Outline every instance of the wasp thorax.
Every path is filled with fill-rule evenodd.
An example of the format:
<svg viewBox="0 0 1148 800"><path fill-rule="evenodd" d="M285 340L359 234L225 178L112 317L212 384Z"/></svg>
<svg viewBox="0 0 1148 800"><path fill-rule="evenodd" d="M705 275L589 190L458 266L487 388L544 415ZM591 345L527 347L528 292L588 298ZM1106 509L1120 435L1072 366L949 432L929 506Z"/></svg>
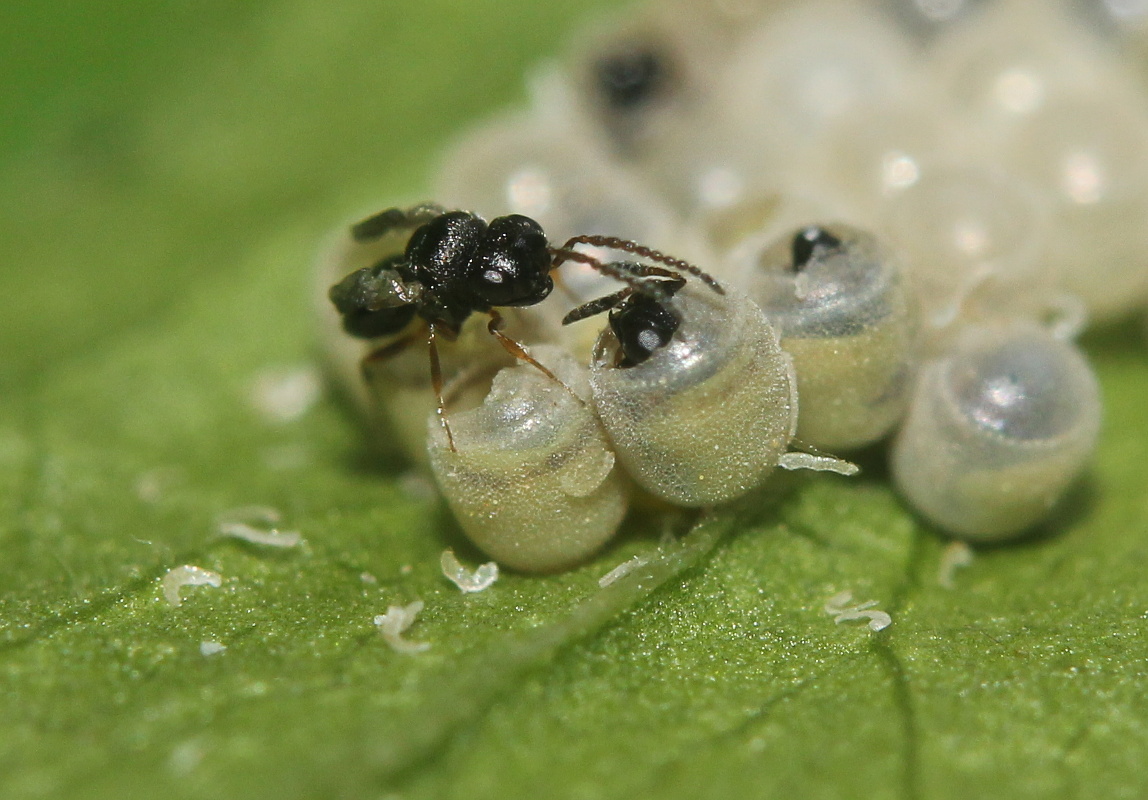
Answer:
<svg viewBox="0 0 1148 800"><path fill-rule="evenodd" d="M500 370L482 404L466 410L449 410L455 447L453 451L437 418L432 415L427 425L431 466L442 491L465 532L480 549L505 566L529 572L546 572L568 568L589 557L613 535L625 512L627 501L625 485L614 466L615 458L593 408L581 398L589 398L586 370L559 347L541 346L532 350L564 383L558 383L527 364ZM467 388L454 386L452 392Z"/></svg>
<svg viewBox="0 0 1148 800"><path fill-rule="evenodd" d="M776 465L792 437L797 413L796 393L790 360L781 350L775 332L758 307L744 295L729 287L723 295L693 280L663 302L679 323L665 344L657 347L652 333L648 357L636 364L623 353L613 324L599 338L592 361L590 379L599 412L621 462L638 484L653 494L680 505L703 506L733 498L758 485Z"/></svg>
<svg viewBox="0 0 1148 800"><path fill-rule="evenodd" d="M950 356L930 363L922 370L907 420L893 447L892 472L900 490L925 517L951 533L975 540L994 540L1021 533L1043 519L1080 472L1094 448L1100 421L1100 397L1095 377L1080 350L1032 325L1009 328L975 328L963 332Z"/></svg>
<svg viewBox="0 0 1148 800"><path fill-rule="evenodd" d="M845 450L867 445L887 435L905 411L916 361L916 314L895 258L873 235L846 225L806 225L761 248L750 241L742 250L744 282L752 299L758 303L779 332L782 346L793 358L802 405L797 437L809 445L829 450Z"/></svg>

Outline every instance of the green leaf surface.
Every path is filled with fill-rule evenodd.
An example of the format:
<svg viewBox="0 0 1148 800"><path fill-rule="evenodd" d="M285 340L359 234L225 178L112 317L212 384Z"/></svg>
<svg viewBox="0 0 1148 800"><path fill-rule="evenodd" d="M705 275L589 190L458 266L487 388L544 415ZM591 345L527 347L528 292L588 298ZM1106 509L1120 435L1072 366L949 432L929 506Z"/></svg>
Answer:
<svg viewBox="0 0 1148 800"><path fill-rule="evenodd" d="M863 478L788 478L658 550L660 529L636 525L587 567L551 578L505 575L485 593L463 596L438 571L444 547L478 562L441 505L399 466L372 459L361 432L337 401L324 397L298 421L274 422L252 402L259 379L308 367L313 351L311 259L328 227L365 207L416 196L438 149L468 122L520 97L523 70L559 48L578 18L594 10L502 2L208 2L194 15L171 4L74 4L75 12L20 0L0 36L3 95L11 110L0 129L0 482L0 798L281 798L1112 797L1148 796L1148 581L1148 425L1148 347L1132 324L1091 335L1087 343L1103 383L1107 422L1091 478L1043 537L980 551L948 590L937 582L945 541L905 510L874 460ZM306 544L282 551L215 537L217 514L251 503L277 507ZM426 602L409 638L432 646L417 656L391 651L371 622L391 604ZM860 623L835 625L822 605L844 589L892 614L893 626L876 634ZM180 607L163 600L161 576L184 563L220 572L223 586L186 588ZM653 563L602 591L597 578L635 553L656 554ZM222 642L227 650L205 657L201 642Z"/></svg>

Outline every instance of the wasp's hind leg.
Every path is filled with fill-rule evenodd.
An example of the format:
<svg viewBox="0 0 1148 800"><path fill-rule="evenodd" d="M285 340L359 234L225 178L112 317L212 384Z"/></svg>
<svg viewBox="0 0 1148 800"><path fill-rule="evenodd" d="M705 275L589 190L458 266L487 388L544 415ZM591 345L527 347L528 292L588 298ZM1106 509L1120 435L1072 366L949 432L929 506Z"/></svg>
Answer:
<svg viewBox="0 0 1148 800"><path fill-rule="evenodd" d="M415 228L445 213L445 209L433 203L428 202L405 209L393 207L370 216L351 226L351 236L356 242L365 243L380 239L393 231Z"/></svg>
<svg viewBox="0 0 1148 800"><path fill-rule="evenodd" d="M410 333L378 347L365 355L360 362L360 369L363 377L369 384L372 380L375 368L381 363L397 356L406 350L413 344L421 339L424 331L416 330Z"/></svg>
<svg viewBox="0 0 1148 800"><path fill-rule="evenodd" d="M441 425L447 437L449 448L452 453L458 453L451 429L446 417L446 404L443 392L444 384L440 358L436 338L436 327L431 323L428 327L428 344L432 387L436 400L436 412Z"/></svg>

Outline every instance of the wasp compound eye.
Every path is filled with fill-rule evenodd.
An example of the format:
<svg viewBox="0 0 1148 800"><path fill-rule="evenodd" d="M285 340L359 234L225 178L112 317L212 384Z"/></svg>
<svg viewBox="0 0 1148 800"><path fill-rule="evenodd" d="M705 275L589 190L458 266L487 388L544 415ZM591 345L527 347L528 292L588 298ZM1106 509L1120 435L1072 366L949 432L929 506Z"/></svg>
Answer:
<svg viewBox="0 0 1148 800"><path fill-rule="evenodd" d="M537 304L546 298L554 286L550 276L551 260L547 238L539 224L532 219L518 214L493 219L475 257L472 268L471 288L481 301L492 306L521 306Z"/></svg>
<svg viewBox="0 0 1148 800"><path fill-rule="evenodd" d="M884 206L883 227L905 258L920 296L926 323L940 329L957 319L985 312L1018 316L1051 286L1040 248L1046 236L1048 221L1046 204L1025 183L1004 172L976 165L924 166L919 178L896 192Z"/></svg>
<svg viewBox="0 0 1148 800"><path fill-rule="evenodd" d="M1094 449L1100 421L1100 400L1097 382L1085 358L1075 346L1056 339L1035 325L1010 328L988 327L967 329L948 356L929 363L922 371L905 425L896 438L892 453L892 473L899 490L922 515L951 534L974 540L997 540L1021 533L1042 520L1077 477Z"/></svg>

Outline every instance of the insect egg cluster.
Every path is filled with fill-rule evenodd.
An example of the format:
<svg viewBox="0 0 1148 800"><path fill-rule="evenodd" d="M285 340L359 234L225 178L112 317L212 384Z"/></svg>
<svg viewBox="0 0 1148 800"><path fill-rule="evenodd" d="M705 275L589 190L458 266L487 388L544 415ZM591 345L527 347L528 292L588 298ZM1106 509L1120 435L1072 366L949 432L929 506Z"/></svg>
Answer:
<svg viewBox="0 0 1148 800"><path fill-rule="evenodd" d="M668 0L599 21L572 39L567 53L534 76L530 104L465 133L446 153L431 189L436 203L392 208L343 228L321 262L323 341L333 376L413 461L429 466L461 526L476 545L505 566L533 573L565 569L589 557L613 535L635 496L691 508L720 504L760 486L776 467L855 471L837 457L887 442L893 481L909 505L939 530L976 542L1019 535L1046 520L1089 462L1100 424L1100 396L1090 365L1071 339L1090 321L1108 322L1148 305L1148 90L1148 11L1136 18L1130 4L1037 0L936 3L922 0Z"/></svg>

